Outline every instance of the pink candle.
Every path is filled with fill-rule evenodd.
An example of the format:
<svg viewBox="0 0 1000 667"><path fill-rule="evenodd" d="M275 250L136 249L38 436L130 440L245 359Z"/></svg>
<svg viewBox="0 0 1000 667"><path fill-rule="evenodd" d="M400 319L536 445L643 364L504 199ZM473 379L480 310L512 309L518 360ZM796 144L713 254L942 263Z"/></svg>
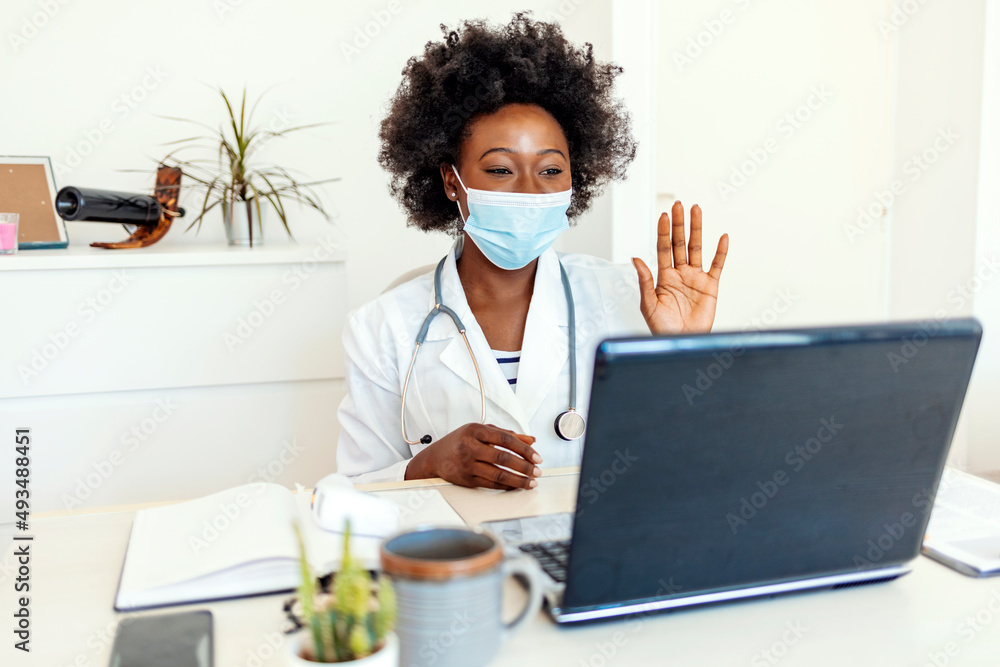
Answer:
<svg viewBox="0 0 1000 667"><path fill-rule="evenodd" d="M0 222L0 252L9 253L14 253L17 249L17 231L18 225L14 222Z"/></svg>

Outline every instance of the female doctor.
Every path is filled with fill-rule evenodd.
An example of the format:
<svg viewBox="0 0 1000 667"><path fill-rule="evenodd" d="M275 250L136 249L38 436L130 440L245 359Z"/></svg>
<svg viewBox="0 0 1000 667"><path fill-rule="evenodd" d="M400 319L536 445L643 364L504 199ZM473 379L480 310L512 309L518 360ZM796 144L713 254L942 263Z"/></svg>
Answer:
<svg viewBox="0 0 1000 667"><path fill-rule="evenodd" d="M701 210L690 208L690 241L685 240L685 210L679 201L658 219L656 278L642 260L634 259L632 270L591 256L557 253L549 247L612 178L622 178L636 151L626 112L610 91L620 68L593 60L591 45L569 45L558 26L518 15L502 28L470 20L408 62L381 131L380 163L393 175L391 189L412 224L426 231L445 231L456 237L456 244L434 269L392 289L351 314L344 331L348 392L339 409L338 471L363 482L438 477L460 485L501 489L534 488L542 467L580 464L595 345L608 336L710 331L714 318L720 278L728 248L728 236L722 235L709 271L703 271Z"/></svg>

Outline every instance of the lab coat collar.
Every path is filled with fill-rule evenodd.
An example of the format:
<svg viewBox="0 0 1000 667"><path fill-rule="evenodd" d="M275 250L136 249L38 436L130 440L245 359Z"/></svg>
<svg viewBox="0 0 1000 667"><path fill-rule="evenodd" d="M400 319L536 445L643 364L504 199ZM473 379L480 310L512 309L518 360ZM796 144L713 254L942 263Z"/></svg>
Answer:
<svg viewBox="0 0 1000 667"><path fill-rule="evenodd" d="M479 325L469 307L457 271L456 261L461 241L452 247L444 262L441 281L443 302L454 310L467 328L466 333L480 369L487 398L517 421L523 433L529 433L531 419L551 390L568 358L568 310L561 280L558 256L554 250L548 249L540 256L524 333L516 392L507 382ZM450 318L442 314L435 318L428 331L427 340L452 339L440 356L440 361L479 392L479 386L474 367L465 344ZM435 306L432 286L427 309Z"/></svg>

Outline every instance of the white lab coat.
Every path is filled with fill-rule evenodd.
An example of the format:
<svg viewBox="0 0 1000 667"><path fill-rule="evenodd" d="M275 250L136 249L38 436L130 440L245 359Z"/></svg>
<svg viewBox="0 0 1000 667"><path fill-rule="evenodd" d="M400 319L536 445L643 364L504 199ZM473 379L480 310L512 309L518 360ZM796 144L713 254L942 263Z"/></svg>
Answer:
<svg viewBox="0 0 1000 667"><path fill-rule="evenodd" d="M542 468L580 465L583 440L563 441L554 433L554 418L569 407L568 312L559 269L560 257L567 272L575 300L577 349L577 408L586 418L592 379L593 360L597 345L608 336L650 334L640 312L637 280L634 269L582 254L558 254L550 248L540 256L524 333L516 388L508 383L468 304L456 268L457 242L446 258L441 275L443 303L454 309L467 328L467 335L480 369L486 394L486 422L537 438L534 447L544 459ZM337 450L337 470L359 482L403 480L409 459L427 445L406 445L400 430L400 408L403 383L420 326L434 304L432 270L389 291L350 314L343 334L348 392L337 411L341 429ZM479 386L471 357L450 316L440 312L433 321L415 362L407 393L405 419L408 439L415 440L428 433L435 441L464 424L480 422L481 407Z"/></svg>

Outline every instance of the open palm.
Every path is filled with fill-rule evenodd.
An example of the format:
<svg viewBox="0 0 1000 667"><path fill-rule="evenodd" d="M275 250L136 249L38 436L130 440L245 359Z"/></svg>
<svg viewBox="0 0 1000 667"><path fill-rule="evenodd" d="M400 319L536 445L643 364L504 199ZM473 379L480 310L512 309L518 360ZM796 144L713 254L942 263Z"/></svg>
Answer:
<svg viewBox="0 0 1000 667"><path fill-rule="evenodd" d="M702 263L702 212L698 205L691 206L690 242L686 246L684 208L680 201L675 201L670 215L662 213L658 221L657 242L658 271L655 283L651 271L641 259L632 258L638 274L640 294L640 310L652 334L703 333L710 331L715 317L719 282L730 242L726 233L721 237L709 272L704 271Z"/></svg>

